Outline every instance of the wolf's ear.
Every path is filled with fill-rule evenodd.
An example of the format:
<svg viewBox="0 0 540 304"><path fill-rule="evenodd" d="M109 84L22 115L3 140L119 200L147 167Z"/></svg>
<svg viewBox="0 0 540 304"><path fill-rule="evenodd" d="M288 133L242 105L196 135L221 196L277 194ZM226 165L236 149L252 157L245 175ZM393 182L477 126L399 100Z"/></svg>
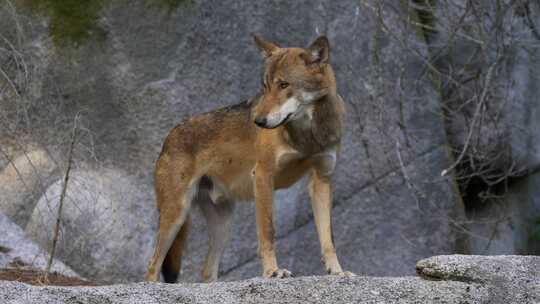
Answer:
<svg viewBox="0 0 540 304"><path fill-rule="evenodd" d="M255 42L262 52L265 57L269 57L273 54L272 53L276 51L279 47L274 44L267 41L266 41L260 37L255 35L253 35Z"/></svg>
<svg viewBox="0 0 540 304"><path fill-rule="evenodd" d="M330 49L329 42L326 36L319 36L307 49L309 55L308 58L304 58L308 64L315 63L321 63L326 64L329 60L329 53Z"/></svg>

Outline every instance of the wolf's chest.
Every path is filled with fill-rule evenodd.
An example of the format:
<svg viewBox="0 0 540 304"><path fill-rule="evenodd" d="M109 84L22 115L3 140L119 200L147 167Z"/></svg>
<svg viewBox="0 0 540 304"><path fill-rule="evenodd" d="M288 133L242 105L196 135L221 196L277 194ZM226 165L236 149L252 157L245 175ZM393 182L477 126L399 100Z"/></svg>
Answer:
<svg viewBox="0 0 540 304"><path fill-rule="evenodd" d="M326 176L330 176L333 172L336 166L337 156L337 146L331 146L325 150L314 154L307 155L289 147L278 150L276 156L276 178L275 180L276 188L287 188L291 186L304 176L310 168L317 168L321 175Z"/></svg>

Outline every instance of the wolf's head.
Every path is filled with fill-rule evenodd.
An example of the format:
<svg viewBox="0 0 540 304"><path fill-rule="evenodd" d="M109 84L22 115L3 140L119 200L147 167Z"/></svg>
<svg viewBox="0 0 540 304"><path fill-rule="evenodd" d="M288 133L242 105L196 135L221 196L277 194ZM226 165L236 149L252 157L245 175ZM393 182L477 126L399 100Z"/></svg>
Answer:
<svg viewBox="0 0 540 304"><path fill-rule="evenodd" d="M255 42L262 51L265 58L263 81L263 94L253 109L252 115L255 124L263 128L275 128L287 122L301 117L312 108L313 103L330 93L335 93L335 80L333 72L329 64L329 46L328 39L323 36L319 37L307 48L281 48L272 43L266 41L259 37L255 36Z"/></svg>

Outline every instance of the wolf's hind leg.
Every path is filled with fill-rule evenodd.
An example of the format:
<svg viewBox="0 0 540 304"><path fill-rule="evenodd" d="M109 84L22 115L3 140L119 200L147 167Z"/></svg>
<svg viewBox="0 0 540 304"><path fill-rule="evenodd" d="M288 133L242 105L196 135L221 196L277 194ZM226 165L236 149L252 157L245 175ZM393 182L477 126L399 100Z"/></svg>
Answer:
<svg viewBox="0 0 540 304"><path fill-rule="evenodd" d="M149 264L146 279L149 281L158 281L160 272L164 261L177 236L180 238L180 245L183 245L182 236L178 236L187 218L190 210L192 199L197 191L198 181L193 179L193 173L190 167L191 163L189 157L177 157L173 159L166 154L159 157L156 165L155 182L156 195L159 212L159 228L155 250ZM185 233L187 233L187 227L185 227Z"/></svg>
<svg viewBox="0 0 540 304"><path fill-rule="evenodd" d="M226 245L228 243L234 210L234 202L221 200L220 202L216 204L208 197L198 202L200 206L207 223L209 238L209 248L208 252L202 273L203 282L212 282L217 280L220 262Z"/></svg>

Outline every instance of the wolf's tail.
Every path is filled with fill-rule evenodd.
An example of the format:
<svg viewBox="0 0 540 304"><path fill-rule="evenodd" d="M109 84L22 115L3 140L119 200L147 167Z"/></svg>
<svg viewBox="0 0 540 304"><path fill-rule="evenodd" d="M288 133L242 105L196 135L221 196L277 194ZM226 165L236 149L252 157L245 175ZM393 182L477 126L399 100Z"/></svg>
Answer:
<svg viewBox="0 0 540 304"><path fill-rule="evenodd" d="M176 283L181 269L182 257L185 245L186 245L189 232L191 224L191 217L188 215L185 221L177 235L173 243L168 251L164 260L162 268L162 272L165 282L170 283Z"/></svg>

